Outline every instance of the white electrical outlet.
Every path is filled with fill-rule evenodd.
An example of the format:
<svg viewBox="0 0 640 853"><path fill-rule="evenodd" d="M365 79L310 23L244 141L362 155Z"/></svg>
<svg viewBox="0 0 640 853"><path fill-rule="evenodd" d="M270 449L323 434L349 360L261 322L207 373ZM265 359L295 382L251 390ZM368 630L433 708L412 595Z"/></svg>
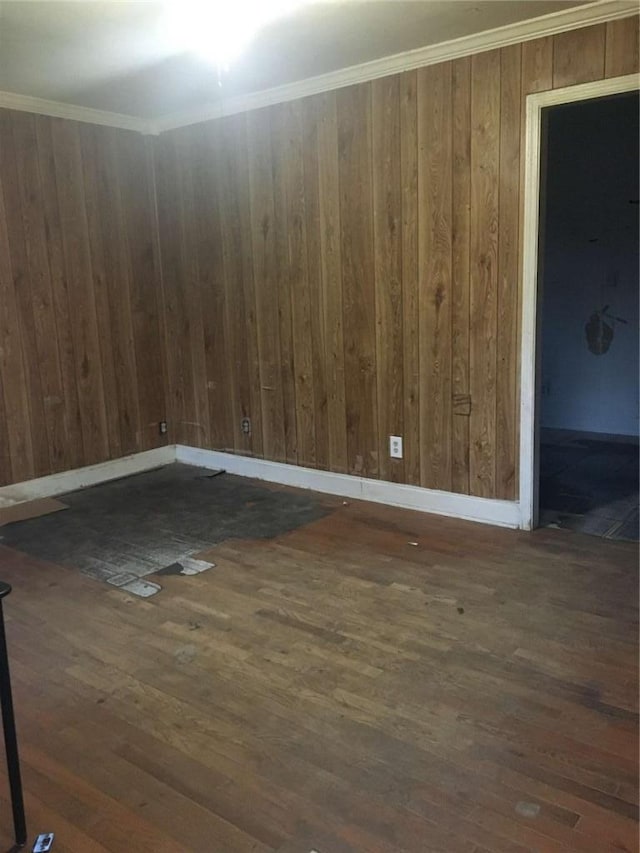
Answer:
<svg viewBox="0 0 640 853"><path fill-rule="evenodd" d="M401 436L394 436L392 434L389 438L389 449L390 457L399 459L403 458L403 440Z"/></svg>

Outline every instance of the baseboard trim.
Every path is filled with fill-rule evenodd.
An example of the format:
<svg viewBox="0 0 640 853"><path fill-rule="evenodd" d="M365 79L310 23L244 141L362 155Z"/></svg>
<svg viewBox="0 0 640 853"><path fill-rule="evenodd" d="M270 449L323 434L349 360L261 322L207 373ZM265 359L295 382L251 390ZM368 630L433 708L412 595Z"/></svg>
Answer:
<svg viewBox="0 0 640 853"><path fill-rule="evenodd" d="M11 485L0 487L0 506L8 506L33 499L58 495L161 467L176 461L209 469L223 469L232 474L349 498L379 503L503 527L516 528L521 526L520 508L518 502L470 496L314 469L182 445L169 445L98 464L55 474Z"/></svg>
<svg viewBox="0 0 640 853"><path fill-rule="evenodd" d="M519 528L521 523L519 503L514 502L470 496L313 469L222 452L177 445L175 459L179 462L211 469L223 469L230 473L295 487L309 489L343 497L374 502L504 527Z"/></svg>
<svg viewBox="0 0 640 853"><path fill-rule="evenodd" d="M175 445L170 445L157 448L97 464L54 474L16 484L0 487L0 506L7 506L41 497L50 497L156 468L174 462L176 457Z"/></svg>

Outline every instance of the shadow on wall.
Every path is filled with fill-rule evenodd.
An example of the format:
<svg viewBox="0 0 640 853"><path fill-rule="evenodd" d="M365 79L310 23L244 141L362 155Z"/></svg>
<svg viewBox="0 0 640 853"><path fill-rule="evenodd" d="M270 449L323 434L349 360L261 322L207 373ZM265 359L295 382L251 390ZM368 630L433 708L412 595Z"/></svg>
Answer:
<svg viewBox="0 0 640 853"><path fill-rule="evenodd" d="M542 427L638 436L638 320L638 265L639 101L637 92L625 95L554 108L549 111L548 155L542 320Z"/></svg>

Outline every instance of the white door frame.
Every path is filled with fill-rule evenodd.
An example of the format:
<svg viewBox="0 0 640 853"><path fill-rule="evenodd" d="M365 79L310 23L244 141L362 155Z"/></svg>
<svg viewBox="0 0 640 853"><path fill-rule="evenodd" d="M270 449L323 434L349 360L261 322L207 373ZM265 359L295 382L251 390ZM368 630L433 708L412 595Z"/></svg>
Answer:
<svg viewBox="0 0 640 853"><path fill-rule="evenodd" d="M523 241L523 277L521 331L521 366L519 499L522 529L531 529L537 525L537 456L538 452L536 434L536 357L538 285L539 221L542 110L548 107L638 90L640 86L640 74L633 74L528 95L526 102L526 130Z"/></svg>

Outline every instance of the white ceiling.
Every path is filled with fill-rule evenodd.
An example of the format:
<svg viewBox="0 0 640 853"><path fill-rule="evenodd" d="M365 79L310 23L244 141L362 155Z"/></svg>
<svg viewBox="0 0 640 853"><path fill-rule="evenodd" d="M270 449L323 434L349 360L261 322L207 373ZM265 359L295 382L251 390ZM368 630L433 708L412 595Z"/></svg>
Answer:
<svg viewBox="0 0 640 853"><path fill-rule="evenodd" d="M150 118L197 108L222 97L254 92L423 46L430 45L581 5L580 0L426 0L334 0L314 3L266 27L258 34L248 49L219 80L217 68L192 55L178 51L164 25L162 2L71 2L19 0L1 1L0 6L0 90L87 107Z"/></svg>

